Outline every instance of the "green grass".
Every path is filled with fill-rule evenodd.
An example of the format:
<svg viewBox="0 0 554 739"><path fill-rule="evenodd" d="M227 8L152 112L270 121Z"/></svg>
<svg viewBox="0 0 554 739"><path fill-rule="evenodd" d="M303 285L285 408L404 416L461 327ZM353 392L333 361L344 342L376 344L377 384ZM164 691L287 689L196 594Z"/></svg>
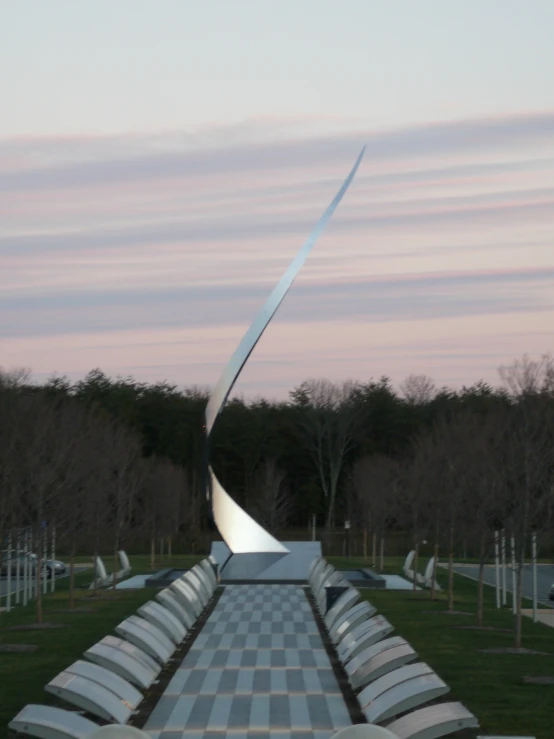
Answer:
<svg viewBox="0 0 554 739"><path fill-rule="evenodd" d="M554 675L554 656L495 654L482 654L479 649L514 646L514 635L500 629L513 629L513 617L510 608L496 610L493 588L485 587L484 625L495 627L495 631L465 630L457 627L476 624L477 582L455 575L456 610L471 612L472 616L446 615L446 595L442 591L433 602L428 591L391 591L367 590L361 591L394 626L397 634L406 639L418 653L421 659L432 667L451 689L449 700L460 701L479 718L482 734L514 734L535 736L539 739L550 739L553 735L554 685L529 685L523 683L523 676ZM523 647L554 654L554 629L523 617ZM440 569L437 579L444 589L447 585L447 573ZM387 568L399 572L398 563L390 562Z"/></svg>
<svg viewBox="0 0 554 739"><path fill-rule="evenodd" d="M94 609L89 613L83 613L67 611L60 613L56 611L69 608L69 582L67 577L56 582L56 593L43 596L43 621L68 625L65 629L12 631L8 627L34 623L36 619L35 600L26 606L17 606L9 613L0 613L0 644L35 644L38 648L35 652L0 653L0 739L5 739L8 734L7 723L28 703L52 703L56 700L44 691L44 685L75 660L81 658L84 651L105 636L113 632L114 627L154 595L152 589L98 591L107 599L97 600L89 597L92 593L87 589L92 579L92 569L76 576L76 606ZM155 569L159 570L166 566L191 567L202 558L197 556L174 556L170 564L165 558ZM150 571L150 557L134 556L130 558L134 573L146 573Z"/></svg>

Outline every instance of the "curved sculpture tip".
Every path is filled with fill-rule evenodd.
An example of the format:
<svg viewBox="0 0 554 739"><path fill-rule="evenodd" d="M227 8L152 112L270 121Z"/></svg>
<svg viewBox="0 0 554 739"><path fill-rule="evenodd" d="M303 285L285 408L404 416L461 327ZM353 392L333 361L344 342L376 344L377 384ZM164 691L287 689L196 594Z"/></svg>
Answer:
<svg viewBox="0 0 554 739"><path fill-rule="evenodd" d="M306 241L281 278L256 316L231 358L213 392L206 407L205 417L206 445L206 461L208 457L209 438L215 422L225 403L244 365L294 281L300 269L351 183L365 152L364 146L352 168L339 190L319 220ZM212 492L212 506L215 522L226 544L233 554L252 552L277 553L288 553L287 549L249 516L227 493L209 467L207 474L209 488Z"/></svg>
<svg viewBox="0 0 554 739"><path fill-rule="evenodd" d="M209 436L217 417L224 405L244 365L289 289L309 254L350 185L356 173L365 152L365 145L341 187L321 217L303 245L258 313L229 361L208 402L205 413L206 421L206 432Z"/></svg>

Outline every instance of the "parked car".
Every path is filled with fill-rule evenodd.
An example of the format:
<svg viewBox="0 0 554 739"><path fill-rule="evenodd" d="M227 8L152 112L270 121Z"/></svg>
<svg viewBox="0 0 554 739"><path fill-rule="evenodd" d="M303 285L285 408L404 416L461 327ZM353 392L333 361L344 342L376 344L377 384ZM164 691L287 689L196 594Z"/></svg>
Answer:
<svg viewBox="0 0 554 739"><path fill-rule="evenodd" d="M22 551L17 552L13 550L8 564L8 552L5 550L0 553L1 557L0 574L5 577L10 567L12 576L17 573L17 563L19 559L20 576L23 573L26 557L29 570L35 572L38 560L36 553L26 553ZM48 559L41 562L42 566L46 571L48 577L57 576L65 573L66 567L63 561Z"/></svg>

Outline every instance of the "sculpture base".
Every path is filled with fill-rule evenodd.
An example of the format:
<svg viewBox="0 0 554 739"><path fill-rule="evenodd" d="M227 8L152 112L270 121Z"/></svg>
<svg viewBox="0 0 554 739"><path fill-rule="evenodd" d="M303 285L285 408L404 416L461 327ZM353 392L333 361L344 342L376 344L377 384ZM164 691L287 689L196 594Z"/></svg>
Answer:
<svg viewBox="0 0 554 739"><path fill-rule="evenodd" d="M242 583L303 584L307 582L308 571L313 559L322 555L321 542L281 542L290 551L285 554L281 554L257 552L253 553L232 554L224 542L212 542L211 554L219 565L222 583Z"/></svg>

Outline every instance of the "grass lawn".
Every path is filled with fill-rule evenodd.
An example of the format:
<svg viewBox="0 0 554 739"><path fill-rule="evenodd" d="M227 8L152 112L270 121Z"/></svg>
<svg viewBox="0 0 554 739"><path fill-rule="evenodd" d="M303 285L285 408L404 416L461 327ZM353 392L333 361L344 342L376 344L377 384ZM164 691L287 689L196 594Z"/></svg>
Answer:
<svg viewBox="0 0 554 739"><path fill-rule="evenodd" d="M479 718L483 734L535 736L539 739L550 739L554 734L554 685L533 685L523 683L523 676L554 676L554 628L534 623L525 616L523 622L523 647L548 653L552 656L517 654L484 654L477 650L513 646L513 632L502 631L514 629L511 608L496 610L494 588L485 587L484 625L494 627L495 631L459 629L460 625L476 625L477 582L455 575L456 610L471 612L472 616L446 615L446 595L442 592L433 603L428 592L363 590L363 595L394 625L396 632L410 643L423 661L427 662L452 689L448 699L460 701ZM363 559L344 560L328 558L334 565L342 568L363 566ZM387 559L386 572L400 573L403 559ZM437 580L443 588L447 588L447 572L439 568Z"/></svg>
<svg viewBox="0 0 554 739"><path fill-rule="evenodd" d="M0 613L0 644L35 644L39 648L33 652L0 653L0 739L4 739L8 733L7 724L26 703L53 703L56 699L44 691L44 686L57 674L77 659L81 658L84 651L105 636L113 632L114 627L125 618L135 612L140 605L154 597L153 589L98 591L106 598L101 600L90 598L91 592L87 589L92 579L92 569L76 576L76 608L91 608L91 612L69 612L68 607L68 577L56 581L56 593L43 596L44 621L65 624L66 628L37 630L10 630L11 626L30 624L36 621L34 601L25 607L17 606L9 613ZM156 570L166 566L191 567L203 557L174 556L170 564L165 560L160 560ZM150 573L150 558L137 556L130 558L134 573ZM112 570L106 561L108 571Z"/></svg>

